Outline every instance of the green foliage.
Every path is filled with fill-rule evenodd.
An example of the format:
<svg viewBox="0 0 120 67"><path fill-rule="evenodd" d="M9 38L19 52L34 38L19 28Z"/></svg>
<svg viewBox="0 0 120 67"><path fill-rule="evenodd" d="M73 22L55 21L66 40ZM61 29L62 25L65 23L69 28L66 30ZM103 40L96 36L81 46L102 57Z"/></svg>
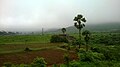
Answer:
<svg viewBox="0 0 120 67"><path fill-rule="evenodd" d="M120 61L120 57L119 59L120 55L119 48L120 50L120 48L113 47L115 48L110 49L112 48L109 48L105 51L103 53L106 58L106 60L111 60L112 61L113 60Z"/></svg>
<svg viewBox="0 0 120 67"><path fill-rule="evenodd" d="M92 53L90 52L86 52L84 53L80 53L79 58L81 61L88 62L94 62L95 60Z"/></svg>
<svg viewBox="0 0 120 67"><path fill-rule="evenodd" d="M32 67L30 65L22 64L16 64L16 65L8 62L7 63L3 63L5 64L1 67Z"/></svg>
<svg viewBox="0 0 120 67"><path fill-rule="evenodd" d="M97 53L89 51L89 52L80 53L79 55L79 59L84 62L94 62L104 60L104 55L100 53Z"/></svg>
<svg viewBox="0 0 120 67"><path fill-rule="evenodd" d="M78 39L74 41L73 40L72 45L79 45L80 44L81 46L81 43L79 39Z"/></svg>
<svg viewBox="0 0 120 67"><path fill-rule="evenodd" d="M69 59L69 54L67 53L65 54L64 55L64 61L67 67L69 67L70 57Z"/></svg>
<svg viewBox="0 0 120 67"><path fill-rule="evenodd" d="M24 64L17 65L7 62L8 63L4 63L3 67L46 67L46 63L47 64L44 59L45 58L38 58L38 57L34 59L32 63L28 65Z"/></svg>
<svg viewBox="0 0 120 67"><path fill-rule="evenodd" d="M95 65L95 64L91 62L92 63L86 62L73 61L72 63L71 61L70 67L97 67L97 65Z"/></svg>
<svg viewBox="0 0 120 67"><path fill-rule="evenodd" d="M92 52L103 53L106 49L105 48L101 46L102 47L98 46L96 47L91 47Z"/></svg>
<svg viewBox="0 0 120 67"><path fill-rule="evenodd" d="M4 63L3 67L12 67L13 66L12 63L8 62L7 62L5 63Z"/></svg>
<svg viewBox="0 0 120 67"><path fill-rule="evenodd" d="M53 64L53 67L58 67L57 64Z"/></svg>
<svg viewBox="0 0 120 67"><path fill-rule="evenodd" d="M45 58L38 58L38 57L34 59L31 65L31 67L46 67L46 63L47 64L44 59Z"/></svg>
<svg viewBox="0 0 120 67"><path fill-rule="evenodd" d="M80 49L81 45L85 45L84 41L80 39L76 39L76 40L72 42L73 47L74 46L77 46L78 45Z"/></svg>
<svg viewBox="0 0 120 67"><path fill-rule="evenodd" d="M91 35L90 31L86 30L81 34L84 36L84 39L86 43L86 51L88 51L88 47L89 45L88 44L90 39L90 35Z"/></svg>
<svg viewBox="0 0 120 67"><path fill-rule="evenodd" d="M53 35L50 40L51 43L55 43L62 42L68 43L68 41L66 37L66 36L54 35Z"/></svg>
<svg viewBox="0 0 120 67"><path fill-rule="evenodd" d="M85 36L84 39L87 44L90 38L90 34L91 35L90 31L86 30L84 31L83 31L82 35Z"/></svg>
<svg viewBox="0 0 120 67"><path fill-rule="evenodd" d="M120 33L95 33L97 34L93 34L91 40L92 43L99 44L111 45L115 45L120 44Z"/></svg>
<svg viewBox="0 0 120 67"><path fill-rule="evenodd" d="M85 45L84 41L79 39L77 39L71 43L73 44L71 45Z"/></svg>
<svg viewBox="0 0 120 67"><path fill-rule="evenodd" d="M120 67L120 62L110 61L105 61L91 62L84 62L80 61L82 62L77 61L74 61L70 62L70 67ZM61 64L60 67L68 67L64 64Z"/></svg>
<svg viewBox="0 0 120 67"><path fill-rule="evenodd" d="M70 63L70 67L80 67L80 65L81 67L80 62L73 61Z"/></svg>
<svg viewBox="0 0 120 67"><path fill-rule="evenodd" d="M17 67L32 67L30 65L22 64L18 65L15 66Z"/></svg>
<svg viewBox="0 0 120 67"><path fill-rule="evenodd" d="M93 48L90 49L94 52L101 53L104 55L106 61L107 60L112 61L113 60L120 61L119 57L120 55L120 51L119 53L120 46L115 45L113 46L97 46Z"/></svg>

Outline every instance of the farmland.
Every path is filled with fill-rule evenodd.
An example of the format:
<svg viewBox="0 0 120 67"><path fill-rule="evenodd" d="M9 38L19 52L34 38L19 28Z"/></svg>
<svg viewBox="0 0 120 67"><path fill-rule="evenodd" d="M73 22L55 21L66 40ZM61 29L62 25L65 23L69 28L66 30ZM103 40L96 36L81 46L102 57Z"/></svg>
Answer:
<svg viewBox="0 0 120 67"><path fill-rule="evenodd" d="M45 36L39 35L15 35L9 36L11 35L7 35L5 36L0 36L0 44L25 44L25 42L28 43L48 43L50 38L50 35L43 35Z"/></svg>
<svg viewBox="0 0 120 67"><path fill-rule="evenodd" d="M9 62L15 64L30 64L35 59L33 58L39 57L43 57L47 63L47 66L53 66L53 64L55 64L60 65L64 67L64 57L63 59L64 54L68 52L68 50L65 48L61 48L61 46L69 45L66 43L50 43L50 41L52 34L46 34L42 36L40 35L10 35L0 36L0 65L1 67L4 63ZM86 59L82 56L80 54L82 50L82 53L85 49L85 46L83 45L81 46L80 53L78 52L76 55L76 51L73 49L74 45L71 45L71 50L69 50L70 57L71 59L71 65L74 64L78 65L79 66L97 66L96 64L100 65L101 66L109 66L109 64L114 65L112 66L117 66L119 67L120 64L118 63L120 62L118 58L119 58L119 51L120 45L119 47L120 41L120 33L116 33L104 32L93 32L91 36L91 37L90 41L89 46L93 48L93 49L88 48L90 49L88 50L93 52L91 53L90 51L90 54L94 54L93 55L93 58L95 53L97 55L102 55L100 56L105 55L104 58L99 57L99 60L97 59L92 59L88 60L90 61L89 65L84 59ZM73 36L77 38L78 38L78 34L68 34ZM25 51L26 48L28 48L32 51ZM91 58L92 56L92 55L89 56L89 52L88 54L88 58ZM79 61L80 56L81 58L83 57L83 59L80 60L82 61ZM96 63L92 61L96 61L95 60L99 62ZM108 54L106 54L106 51L108 51ZM77 60L73 62L72 61L72 60ZM105 57L109 57L105 59ZM108 62L109 60L110 62L110 63ZM84 53L83 54L84 56Z"/></svg>
<svg viewBox="0 0 120 67"><path fill-rule="evenodd" d="M46 58L46 60L48 63L48 65L63 63L64 62L63 57L64 53L66 53L66 50L60 48L58 47L66 44L64 43L50 43L50 36L52 35L43 35L45 36L37 35L18 35L10 36L6 35L8 36L1 36L0 39L1 42L0 47L0 66L4 64L3 63L7 62L11 62L17 64L25 63L27 64L32 62L34 58L38 57L42 57ZM78 58L77 57L77 55L73 52L72 51L71 56L74 59ZM27 46L30 50L33 50L29 52L24 51ZM54 61L51 61L52 60Z"/></svg>

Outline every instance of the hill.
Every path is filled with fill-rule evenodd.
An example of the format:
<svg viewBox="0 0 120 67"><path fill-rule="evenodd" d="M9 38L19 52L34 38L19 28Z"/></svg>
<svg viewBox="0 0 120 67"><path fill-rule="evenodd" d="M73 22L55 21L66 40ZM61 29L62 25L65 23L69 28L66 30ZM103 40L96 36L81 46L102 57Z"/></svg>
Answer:
<svg viewBox="0 0 120 67"><path fill-rule="evenodd" d="M101 24L92 24L94 25L90 24L87 24L83 30L86 30L84 29L89 30L92 32L120 32L120 23L103 23ZM74 26L70 26L66 28L68 34L69 33L77 33L78 31ZM53 30L49 30L45 33L53 33L51 34L56 33L62 33L61 30L62 29L55 29Z"/></svg>

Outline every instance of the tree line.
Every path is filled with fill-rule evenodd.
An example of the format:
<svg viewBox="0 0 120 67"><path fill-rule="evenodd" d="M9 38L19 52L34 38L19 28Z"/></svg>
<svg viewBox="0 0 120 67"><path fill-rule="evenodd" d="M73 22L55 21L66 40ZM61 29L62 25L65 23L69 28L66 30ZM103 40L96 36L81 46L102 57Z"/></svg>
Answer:
<svg viewBox="0 0 120 67"><path fill-rule="evenodd" d="M18 32L12 32L8 31L10 32L4 31L0 31L0 35L14 35L21 34Z"/></svg>

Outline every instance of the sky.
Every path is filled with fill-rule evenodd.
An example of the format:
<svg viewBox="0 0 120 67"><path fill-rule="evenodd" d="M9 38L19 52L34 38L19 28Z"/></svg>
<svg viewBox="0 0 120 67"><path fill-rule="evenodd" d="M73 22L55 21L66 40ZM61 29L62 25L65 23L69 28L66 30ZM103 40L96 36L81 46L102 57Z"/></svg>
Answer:
<svg viewBox="0 0 120 67"><path fill-rule="evenodd" d="M120 0L0 0L0 31L4 30L7 31L41 31L41 28L44 28L45 30L55 28L61 28L70 26L74 25L74 23L73 18L79 14L81 14L85 17L87 21L86 24L92 24L107 23L116 22L120 22L120 4Z"/></svg>

